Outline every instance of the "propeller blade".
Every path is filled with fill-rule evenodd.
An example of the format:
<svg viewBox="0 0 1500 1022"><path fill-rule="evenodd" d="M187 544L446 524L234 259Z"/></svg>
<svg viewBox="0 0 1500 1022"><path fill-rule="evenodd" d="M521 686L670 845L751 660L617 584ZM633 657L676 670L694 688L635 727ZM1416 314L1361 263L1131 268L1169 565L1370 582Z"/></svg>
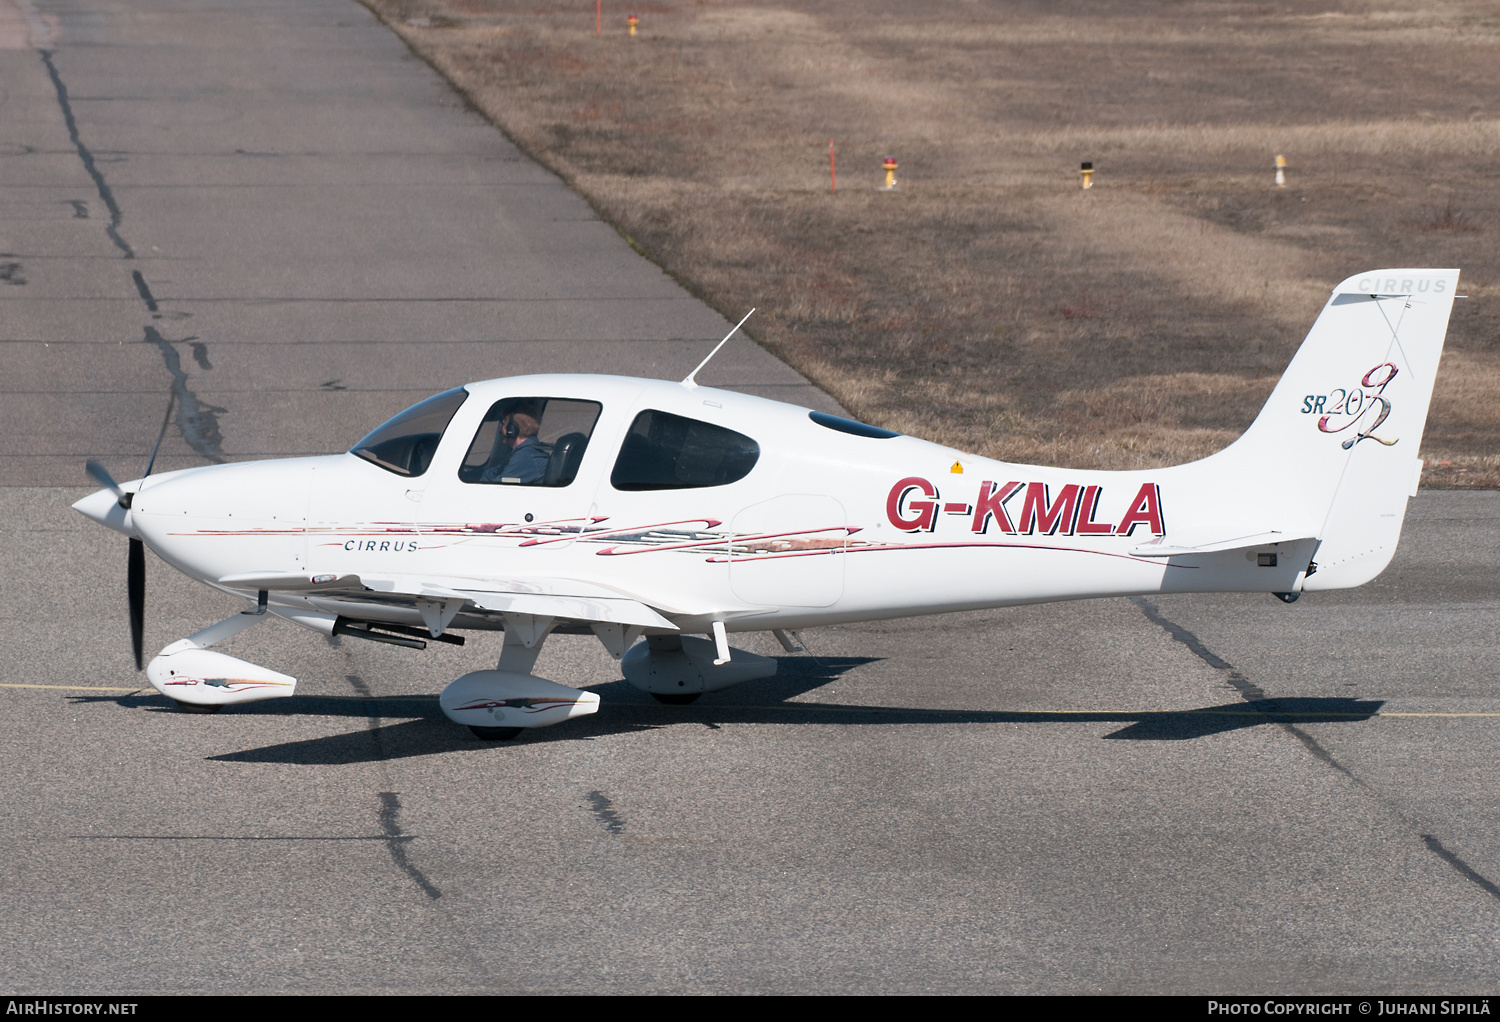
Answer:
<svg viewBox="0 0 1500 1022"><path fill-rule="evenodd" d="M88 460L85 464L86 473L103 486L113 492L123 503L126 497L126 493L103 466L98 461Z"/></svg>
<svg viewBox="0 0 1500 1022"><path fill-rule="evenodd" d="M150 476L158 453L168 427L171 421L171 416L176 394L175 389L169 393L169 400L163 422L142 480Z"/></svg>
<svg viewBox="0 0 1500 1022"><path fill-rule="evenodd" d="M143 666L143 636L145 585L145 567L144 544L140 539L130 539L129 544L127 583L130 627L133 653L138 672Z"/></svg>
<svg viewBox="0 0 1500 1022"><path fill-rule="evenodd" d="M137 671L143 670L143 647L145 584L145 548L142 540L131 538L129 542L127 568L127 593L132 649ZM99 462L89 459L85 464L86 473L114 494L122 508L130 509L134 495L125 491ZM149 460L143 480L150 476L171 418L176 395L174 390L170 395L165 415Z"/></svg>

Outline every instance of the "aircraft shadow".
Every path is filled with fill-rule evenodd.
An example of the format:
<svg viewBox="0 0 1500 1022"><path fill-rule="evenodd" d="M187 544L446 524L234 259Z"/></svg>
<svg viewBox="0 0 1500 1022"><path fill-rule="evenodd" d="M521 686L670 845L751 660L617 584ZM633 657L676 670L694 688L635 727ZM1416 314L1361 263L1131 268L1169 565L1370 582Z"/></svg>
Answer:
<svg viewBox="0 0 1500 1022"><path fill-rule="evenodd" d="M1181 741L1269 724L1346 723L1367 720L1376 715L1385 701L1348 698L1293 697L1244 701L1218 706L1178 712L1167 711L1136 715L1132 724L1103 737L1114 740L1153 741ZM1111 719L1131 719L1126 716Z"/></svg>
<svg viewBox="0 0 1500 1022"><path fill-rule="evenodd" d="M284 743L211 757L212 761L301 765L345 765L491 747L501 749L535 741L584 741L690 723L716 729L725 724L829 724L833 725L1121 723L1125 726L1102 737L1132 741L1183 741L1270 724L1346 723L1368 720L1379 712L1383 700L1303 697L1245 701L1180 711L1023 711L951 710L790 701L878 658L783 657L777 676L706 696L687 706L663 706L622 680L594 687L604 702L600 713L505 742L485 742L445 719L432 695L374 698L305 696L230 707L226 713L278 716L338 716L367 719L374 726L342 734ZM163 697L153 693L109 697L77 696L75 702L109 702L150 712L179 712ZM388 718L413 718L385 724Z"/></svg>
<svg viewBox="0 0 1500 1022"><path fill-rule="evenodd" d="M273 699L226 707L221 713L263 716L341 716L362 718L424 716L438 711L436 693L370 697L351 695L301 694L289 699ZM883 659L867 657L781 657L774 677L745 683L728 692L712 693L703 697L705 705L728 697L736 701L785 701L832 682L851 669ZM160 713L181 713L174 703L147 686L134 693L104 696L76 695L68 697L75 704L110 702L125 708ZM660 706L652 697L621 680L591 687L607 706L625 705Z"/></svg>

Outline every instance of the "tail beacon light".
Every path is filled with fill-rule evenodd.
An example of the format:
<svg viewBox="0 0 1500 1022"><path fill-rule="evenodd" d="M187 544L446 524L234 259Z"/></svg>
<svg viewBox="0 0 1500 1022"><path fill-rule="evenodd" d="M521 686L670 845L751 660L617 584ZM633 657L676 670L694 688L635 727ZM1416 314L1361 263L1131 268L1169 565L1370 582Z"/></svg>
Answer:
<svg viewBox="0 0 1500 1022"><path fill-rule="evenodd" d="M186 639L167 647L147 665L147 678L156 690L172 699L190 706L220 706L294 695L297 679L223 653L186 645Z"/></svg>

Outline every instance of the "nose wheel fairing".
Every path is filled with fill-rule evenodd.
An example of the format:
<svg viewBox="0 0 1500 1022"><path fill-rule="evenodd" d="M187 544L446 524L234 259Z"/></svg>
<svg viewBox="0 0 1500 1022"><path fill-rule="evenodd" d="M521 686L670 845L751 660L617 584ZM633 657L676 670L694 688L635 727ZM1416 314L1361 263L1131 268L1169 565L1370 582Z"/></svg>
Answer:
<svg viewBox="0 0 1500 1022"><path fill-rule="evenodd" d="M297 678L206 648L266 619L266 594L261 592L256 610L242 612L165 647L146 667L147 678L156 690L186 708L203 709L272 698L289 697L295 693Z"/></svg>
<svg viewBox="0 0 1500 1022"><path fill-rule="evenodd" d="M169 647L149 663L146 669L148 680L158 692L186 706L213 707L273 698L289 697L295 693L297 679L216 651L196 648L173 649Z"/></svg>

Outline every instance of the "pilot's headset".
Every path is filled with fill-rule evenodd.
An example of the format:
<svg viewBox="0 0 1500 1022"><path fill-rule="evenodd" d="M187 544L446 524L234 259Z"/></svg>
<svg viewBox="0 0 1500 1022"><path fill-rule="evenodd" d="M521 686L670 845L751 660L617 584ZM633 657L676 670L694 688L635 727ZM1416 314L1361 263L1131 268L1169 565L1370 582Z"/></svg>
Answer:
<svg viewBox="0 0 1500 1022"><path fill-rule="evenodd" d="M514 410L505 414L504 421L504 429L502 434L506 441L513 443L515 439L519 436L519 427L515 419Z"/></svg>

